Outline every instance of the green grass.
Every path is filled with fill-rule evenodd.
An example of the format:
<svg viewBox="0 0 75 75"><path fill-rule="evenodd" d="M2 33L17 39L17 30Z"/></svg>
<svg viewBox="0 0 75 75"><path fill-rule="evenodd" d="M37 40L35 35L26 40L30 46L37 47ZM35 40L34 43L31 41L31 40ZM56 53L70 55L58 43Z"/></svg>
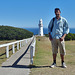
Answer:
<svg viewBox="0 0 75 75"><path fill-rule="evenodd" d="M57 67L53 68L48 67L52 64L52 51L51 44L48 38L46 37L36 37L36 50L34 59L32 69L31 67L31 71L30 75L75 75L75 41L67 41L65 42L66 46L66 51L67 55L65 57L65 61L67 65L67 67L68 68L64 69L60 67L61 65L60 53L58 53L57 58ZM40 42L39 40L40 38Z"/></svg>

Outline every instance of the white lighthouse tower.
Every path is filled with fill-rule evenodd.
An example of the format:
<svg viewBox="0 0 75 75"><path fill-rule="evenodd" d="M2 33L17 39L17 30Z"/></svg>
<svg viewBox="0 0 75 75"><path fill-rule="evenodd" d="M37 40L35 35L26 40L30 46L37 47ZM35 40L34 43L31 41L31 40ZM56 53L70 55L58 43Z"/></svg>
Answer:
<svg viewBox="0 0 75 75"><path fill-rule="evenodd" d="M41 18L39 21L39 25L38 23L39 27L39 32L38 30L39 33L38 34L39 36L43 36L43 22Z"/></svg>

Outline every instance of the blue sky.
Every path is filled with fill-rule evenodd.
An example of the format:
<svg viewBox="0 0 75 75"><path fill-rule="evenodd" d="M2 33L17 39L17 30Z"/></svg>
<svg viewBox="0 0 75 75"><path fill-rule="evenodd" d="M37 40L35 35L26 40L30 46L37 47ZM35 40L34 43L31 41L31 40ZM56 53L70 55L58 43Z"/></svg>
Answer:
<svg viewBox="0 0 75 75"><path fill-rule="evenodd" d="M61 9L61 16L66 18L68 22L70 28L75 28L75 0L0 0L0 25L5 25L17 27L23 28L22 27L26 28L30 28L33 27L31 28L35 27L34 28L38 27L39 19L41 19L42 17L43 21L43 26L47 28L50 20L55 16L54 11L55 8L57 7Z"/></svg>

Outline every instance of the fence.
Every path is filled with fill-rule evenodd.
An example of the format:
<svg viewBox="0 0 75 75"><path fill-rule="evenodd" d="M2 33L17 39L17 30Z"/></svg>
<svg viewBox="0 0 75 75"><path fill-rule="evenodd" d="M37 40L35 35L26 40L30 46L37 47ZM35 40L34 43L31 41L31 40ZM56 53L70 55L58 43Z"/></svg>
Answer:
<svg viewBox="0 0 75 75"><path fill-rule="evenodd" d="M17 49L18 51L20 46L20 48L26 44L24 43L26 43L33 39L34 37L33 35L33 37L26 39L21 40L9 43L0 45L0 49L2 47L6 47L6 56L8 59L9 55L9 46L12 45L12 52L15 53L15 44L17 44Z"/></svg>
<svg viewBox="0 0 75 75"><path fill-rule="evenodd" d="M33 58L35 55L35 48L36 42L36 38L34 36L33 41L30 47L30 63L32 66L33 62Z"/></svg>

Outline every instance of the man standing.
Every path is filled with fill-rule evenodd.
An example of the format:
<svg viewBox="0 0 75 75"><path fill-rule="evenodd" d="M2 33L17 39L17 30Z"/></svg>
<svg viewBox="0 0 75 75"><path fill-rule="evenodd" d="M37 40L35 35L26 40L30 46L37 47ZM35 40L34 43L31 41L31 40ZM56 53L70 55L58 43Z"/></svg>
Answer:
<svg viewBox="0 0 75 75"><path fill-rule="evenodd" d="M52 46L53 58L53 65L52 63L51 68L54 68L56 65L56 58L58 51L58 46L60 50L61 61L62 67L65 68L67 67L64 61L64 56L66 53L65 48L65 44L64 40L65 36L69 33L69 29L68 24L66 19L60 16L61 11L60 10L59 8L55 8L55 14L57 16L53 18L50 22L48 26L49 38L51 42Z"/></svg>

